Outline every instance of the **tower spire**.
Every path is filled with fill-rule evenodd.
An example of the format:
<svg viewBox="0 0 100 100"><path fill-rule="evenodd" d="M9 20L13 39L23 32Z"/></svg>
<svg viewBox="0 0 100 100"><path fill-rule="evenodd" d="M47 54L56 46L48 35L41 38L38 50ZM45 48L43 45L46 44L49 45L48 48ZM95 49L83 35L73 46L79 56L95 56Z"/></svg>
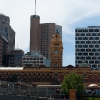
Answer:
<svg viewBox="0 0 100 100"><path fill-rule="evenodd" d="M36 14L36 0L35 1L35 16Z"/></svg>

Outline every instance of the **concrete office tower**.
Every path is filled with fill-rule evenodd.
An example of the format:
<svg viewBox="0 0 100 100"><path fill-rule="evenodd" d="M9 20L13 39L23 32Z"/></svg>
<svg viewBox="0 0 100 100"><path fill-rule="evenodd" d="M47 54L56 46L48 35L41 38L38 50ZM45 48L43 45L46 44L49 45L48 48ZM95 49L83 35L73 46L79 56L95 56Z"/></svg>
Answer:
<svg viewBox="0 0 100 100"><path fill-rule="evenodd" d="M4 37L4 38L8 40L9 45L8 46L8 51L14 50L15 46L15 33L13 29L12 29L10 25L10 21L9 17L5 15L0 13L0 35Z"/></svg>
<svg viewBox="0 0 100 100"><path fill-rule="evenodd" d="M75 60L76 66L80 66L81 63L83 63L81 62L85 60L87 64L88 63L89 64L91 68L96 69L100 68L100 26L89 26L85 28L76 28L75 31L75 51L76 51L75 55L76 61Z"/></svg>
<svg viewBox="0 0 100 100"><path fill-rule="evenodd" d="M40 17L37 15L32 15L30 21L30 52L38 50L40 50L42 55L49 59L50 59L50 51L51 39L53 38L53 34L55 34L58 28L59 33L61 36L62 38L62 26L58 25L55 25L55 23L40 23Z"/></svg>

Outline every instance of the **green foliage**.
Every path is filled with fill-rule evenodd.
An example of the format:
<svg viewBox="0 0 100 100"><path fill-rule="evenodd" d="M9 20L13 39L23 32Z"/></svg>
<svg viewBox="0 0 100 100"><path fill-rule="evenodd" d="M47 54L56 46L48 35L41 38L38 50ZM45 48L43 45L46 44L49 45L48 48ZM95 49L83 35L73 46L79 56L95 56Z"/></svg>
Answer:
<svg viewBox="0 0 100 100"><path fill-rule="evenodd" d="M78 95L82 95L85 89L83 83L83 76L79 74L73 72L68 75L65 75L64 78L62 85L62 89L64 93L69 93L69 89L76 89L78 94Z"/></svg>
<svg viewBox="0 0 100 100"><path fill-rule="evenodd" d="M81 100L100 100L100 98L84 98Z"/></svg>

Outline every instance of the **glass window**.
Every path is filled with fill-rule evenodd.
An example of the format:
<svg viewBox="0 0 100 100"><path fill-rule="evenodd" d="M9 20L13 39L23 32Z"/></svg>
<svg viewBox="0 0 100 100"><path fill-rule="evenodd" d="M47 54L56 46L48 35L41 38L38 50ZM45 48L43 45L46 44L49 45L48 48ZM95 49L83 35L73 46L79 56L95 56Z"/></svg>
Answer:
<svg viewBox="0 0 100 100"><path fill-rule="evenodd" d="M100 41L97 42L100 44Z"/></svg>
<svg viewBox="0 0 100 100"><path fill-rule="evenodd" d="M85 49L81 49L82 52L85 52Z"/></svg>
<svg viewBox="0 0 100 100"><path fill-rule="evenodd" d="M82 40L82 37L78 37L78 40Z"/></svg>
<svg viewBox="0 0 100 100"><path fill-rule="evenodd" d="M99 48L99 45L95 45L96 48Z"/></svg>
<svg viewBox="0 0 100 100"><path fill-rule="evenodd" d="M78 55L76 58L77 59L79 59Z"/></svg>
<svg viewBox="0 0 100 100"><path fill-rule="evenodd" d="M79 29L78 32L82 32L82 29Z"/></svg>
<svg viewBox="0 0 100 100"><path fill-rule="evenodd" d="M91 52L91 53L88 54L91 55L91 56L95 54Z"/></svg>
<svg viewBox="0 0 100 100"><path fill-rule="evenodd" d="M99 37L95 37L95 40L99 40Z"/></svg>
<svg viewBox="0 0 100 100"><path fill-rule="evenodd" d="M93 47L92 43L90 46L89 44L89 48L93 48Z"/></svg>
<svg viewBox="0 0 100 100"><path fill-rule="evenodd" d="M96 64L99 64L99 61L95 61Z"/></svg>
<svg viewBox="0 0 100 100"><path fill-rule="evenodd" d="M92 49L92 52L96 52L96 49Z"/></svg>
<svg viewBox="0 0 100 100"><path fill-rule="evenodd" d="M76 41L76 44L79 44L79 41Z"/></svg>
<svg viewBox="0 0 100 100"><path fill-rule="evenodd" d="M93 40L93 37L89 37L89 40Z"/></svg>
<svg viewBox="0 0 100 100"><path fill-rule="evenodd" d="M82 55L82 53L78 53L78 55Z"/></svg>
<svg viewBox="0 0 100 100"><path fill-rule="evenodd" d="M85 41L81 41L82 44L85 44Z"/></svg>
<svg viewBox="0 0 100 100"><path fill-rule="evenodd" d="M93 44L96 44L96 41L92 41Z"/></svg>
<svg viewBox="0 0 100 100"><path fill-rule="evenodd" d="M86 36L91 36L91 34L90 33L86 33Z"/></svg>
<svg viewBox="0 0 100 100"><path fill-rule="evenodd" d="M97 58L100 60L100 57Z"/></svg>
<svg viewBox="0 0 100 100"><path fill-rule="evenodd" d="M83 45L84 48L88 48L88 45Z"/></svg>
<svg viewBox="0 0 100 100"><path fill-rule="evenodd" d="M91 41L86 41L86 44L91 44Z"/></svg>
<svg viewBox="0 0 100 100"><path fill-rule="evenodd" d="M96 33L92 33L92 36L96 36Z"/></svg>
<svg viewBox="0 0 100 100"><path fill-rule="evenodd" d="M93 68L97 67L97 65L92 65Z"/></svg>
<svg viewBox="0 0 100 100"><path fill-rule="evenodd" d="M76 36L79 36L79 33L76 33Z"/></svg>
<svg viewBox="0 0 100 100"><path fill-rule="evenodd" d="M82 45L78 45L79 48L82 48Z"/></svg>
<svg viewBox="0 0 100 100"><path fill-rule="evenodd" d="M89 61L90 64L93 64L95 62L93 61Z"/></svg>
<svg viewBox="0 0 100 100"><path fill-rule="evenodd" d="M88 30L87 29L83 29L83 32L88 32Z"/></svg>
<svg viewBox="0 0 100 100"><path fill-rule="evenodd" d="M93 29L89 29L89 32L93 32Z"/></svg>
<svg viewBox="0 0 100 100"><path fill-rule="evenodd" d="M99 56L99 53L95 53L96 56Z"/></svg>
<svg viewBox="0 0 100 100"><path fill-rule="evenodd" d="M99 29L95 29L95 32L99 32Z"/></svg>
<svg viewBox="0 0 100 100"><path fill-rule="evenodd" d="M78 61L78 63L82 63L82 61Z"/></svg>
<svg viewBox="0 0 100 100"><path fill-rule="evenodd" d="M85 36L85 33L82 33L81 36Z"/></svg>
<svg viewBox="0 0 100 100"><path fill-rule="evenodd" d="M89 54L87 53L82 54L86 56Z"/></svg>

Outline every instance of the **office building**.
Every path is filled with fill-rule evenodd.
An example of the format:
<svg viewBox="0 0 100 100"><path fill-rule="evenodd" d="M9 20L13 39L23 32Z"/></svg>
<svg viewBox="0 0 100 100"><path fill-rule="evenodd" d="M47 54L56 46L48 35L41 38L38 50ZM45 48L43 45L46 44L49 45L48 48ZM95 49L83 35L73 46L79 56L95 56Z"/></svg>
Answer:
<svg viewBox="0 0 100 100"><path fill-rule="evenodd" d="M76 62L75 60L76 66L81 66L79 65L83 62L81 61L86 61L87 65L88 63L90 67L94 69L100 68L100 26L89 26L85 28L76 28L75 31L75 52L76 50L75 55Z"/></svg>
<svg viewBox="0 0 100 100"><path fill-rule="evenodd" d="M22 64L23 66L27 66L32 67L30 66L36 67L37 66L38 67L42 65L46 65L44 66L49 67L50 65L50 60L49 60L45 57L42 55L40 55L42 54L38 51L34 52L29 52L22 57Z"/></svg>
<svg viewBox="0 0 100 100"><path fill-rule="evenodd" d="M2 36L0 34L0 67L3 66L5 66L6 62L5 61L6 57L5 59L5 54L8 50L8 40L7 40Z"/></svg>
<svg viewBox="0 0 100 100"><path fill-rule="evenodd" d="M61 35L62 38L62 26L58 25L57 25L54 23L40 23L40 16L36 15L32 15L30 19L30 52L35 51L36 51L36 49L41 51L41 54L47 58L48 59L52 58L51 57L50 50L51 40L53 37L53 33L54 35L57 30L58 30L60 35Z"/></svg>
<svg viewBox="0 0 100 100"><path fill-rule="evenodd" d="M22 67L22 56L24 55L24 51L20 49L17 48L17 49L11 51L7 53L6 53L5 57L6 55L6 61L5 59L6 63L7 68L8 66L11 67Z"/></svg>
<svg viewBox="0 0 100 100"><path fill-rule="evenodd" d="M5 15L0 13L0 35L2 36L7 40L8 40L9 45L8 46L8 52L12 50L14 50L15 46L15 33L11 26L10 25L10 18L9 17Z"/></svg>

